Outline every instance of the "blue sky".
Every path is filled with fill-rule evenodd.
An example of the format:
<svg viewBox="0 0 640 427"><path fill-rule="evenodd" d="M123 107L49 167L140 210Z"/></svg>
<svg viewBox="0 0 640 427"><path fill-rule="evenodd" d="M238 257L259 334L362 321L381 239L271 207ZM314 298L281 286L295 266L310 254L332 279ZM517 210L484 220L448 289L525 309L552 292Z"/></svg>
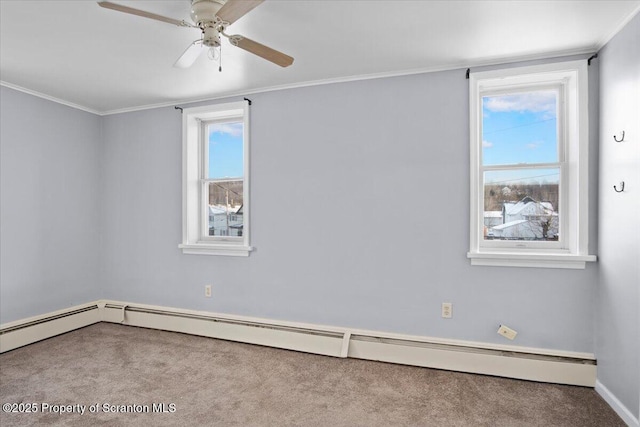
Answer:
<svg viewBox="0 0 640 427"><path fill-rule="evenodd" d="M556 130L557 92L549 90L483 97L482 147L483 165L499 165L529 163L549 163L558 161L558 154ZM491 172L485 177L487 182L504 182L508 184L510 179L517 180L544 182L557 182L559 175L556 170L545 169L515 171Z"/></svg>
<svg viewBox="0 0 640 427"><path fill-rule="evenodd" d="M234 177L238 178L243 176L243 123L217 123L209 125L209 165L208 178L219 178Z"/></svg>

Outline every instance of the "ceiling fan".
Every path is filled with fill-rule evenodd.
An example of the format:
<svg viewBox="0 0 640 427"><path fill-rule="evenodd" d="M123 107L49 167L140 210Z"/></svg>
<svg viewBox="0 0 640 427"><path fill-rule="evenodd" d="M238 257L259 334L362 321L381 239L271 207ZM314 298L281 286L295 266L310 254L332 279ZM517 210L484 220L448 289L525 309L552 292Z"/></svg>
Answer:
<svg viewBox="0 0 640 427"><path fill-rule="evenodd" d="M156 20L183 27L196 28L201 29L202 37L192 43L175 63L174 67L185 68L191 66L204 50L214 51L221 46L221 35L229 39L231 44L276 64L282 67L287 67L293 63L294 58L276 50L240 35L228 35L225 31L229 26L263 2L265 0L191 0L191 18L193 23L182 20L178 20L114 3L106 1L97 2L101 7Z"/></svg>

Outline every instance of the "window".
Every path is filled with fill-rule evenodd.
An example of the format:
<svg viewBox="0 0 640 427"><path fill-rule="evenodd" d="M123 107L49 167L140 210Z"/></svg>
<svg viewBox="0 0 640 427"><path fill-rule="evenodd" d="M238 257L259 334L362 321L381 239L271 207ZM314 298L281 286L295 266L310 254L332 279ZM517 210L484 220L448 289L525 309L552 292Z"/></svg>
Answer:
<svg viewBox="0 0 640 427"><path fill-rule="evenodd" d="M240 102L203 107L183 109L183 242L179 246L185 254L195 254L247 256L252 249L249 244L249 182L248 178L249 164L249 111L247 102Z"/></svg>
<svg viewBox="0 0 640 427"><path fill-rule="evenodd" d="M585 60L572 62L476 73L470 76L471 159L470 248L468 255L473 265L495 265L528 267L583 268L586 261L595 261L595 256L588 255L588 134L587 69Z"/></svg>

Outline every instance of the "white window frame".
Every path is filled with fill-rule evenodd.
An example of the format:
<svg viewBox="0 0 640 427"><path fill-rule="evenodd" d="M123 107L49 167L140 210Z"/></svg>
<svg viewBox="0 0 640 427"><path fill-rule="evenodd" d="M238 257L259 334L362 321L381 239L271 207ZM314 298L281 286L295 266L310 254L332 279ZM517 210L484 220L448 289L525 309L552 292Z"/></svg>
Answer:
<svg viewBox="0 0 640 427"><path fill-rule="evenodd" d="M588 74L586 61L573 61L534 66L505 69L470 74L470 249L467 255L473 265L585 269L585 262L595 261L597 257L588 254L588 145ZM560 240L547 242L535 241L509 241L485 240L483 236L484 189L483 173L488 170L512 169L514 165L482 166L482 97L487 96L534 90L550 89L559 87L558 108L558 141L559 147L558 160L561 178L559 184ZM557 168L558 164L547 164L517 165L523 168L542 168L546 166Z"/></svg>
<svg viewBox="0 0 640 427"><path fill-rule="evenodd" d="M183 109L183 239L179 247L186 254L238 256L248 256L253 249L250 245L249 174L250 133L249 118L249 105L246 101ZM208 161L206 143L208 122L243 121L243 233L242 237L226 236L208 236L208 212L207 183L213 180L207 178L206 173Z"/></svg>

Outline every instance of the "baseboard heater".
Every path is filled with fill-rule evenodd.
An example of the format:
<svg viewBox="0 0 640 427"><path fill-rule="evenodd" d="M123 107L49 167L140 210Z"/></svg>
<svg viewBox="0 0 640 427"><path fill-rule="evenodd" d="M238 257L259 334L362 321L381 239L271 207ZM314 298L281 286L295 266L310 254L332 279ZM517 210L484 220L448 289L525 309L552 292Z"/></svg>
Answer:
<svg viewBox="0 0 640 427"><path fill-rule="evenodd" d="M336 357L361 359L488 375L544 382L594 387L596 379L596 361L592 358L549 354L545 350L540 353L533 352L475 347L471 345L447 344L432 342L422 337L405 338L391 334L378 334L374 331L360 331L337 328L302 326L268 321L264 319L254 320L222 317L214 314L113 303L106 303L102 309L102 321L177 332Z"/></svg>
<svg viewBox="0 0 640 427"><path fill-rule="evenodd" d="M97 303L93 303L87 305L75 307L45 315L7 324L0 328L0 353L30 344L86 326L96 323L101 322L99 307Z"/></svg>
<svg viewBox="0 0 640 427"><path fill-rule="evenodd" d="M190 334L233 341L287 349L330 356L340 356L343 337L340 333L265 323L231 319L195 313L171 311L131 305L119 305L108 303L104 306L103 320L130 325Z"/></svg>

